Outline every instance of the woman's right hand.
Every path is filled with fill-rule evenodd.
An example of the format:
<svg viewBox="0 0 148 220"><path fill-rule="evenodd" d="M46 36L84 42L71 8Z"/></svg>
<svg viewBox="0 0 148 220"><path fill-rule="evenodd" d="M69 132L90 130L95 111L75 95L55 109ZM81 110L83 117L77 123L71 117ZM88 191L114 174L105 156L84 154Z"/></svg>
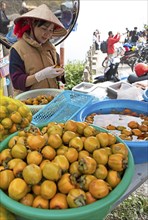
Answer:
<svg viewBox="0 0 148 220"><path fill-rule="evenodd" d="M58 76L62 75L64 73L64 69L62 68L55 68L55 66L50 66L52 67L47 67L40 71L36 73L35 72L35 77L38 82L39 82L45 79L50 78L56 78Z"/></svg>

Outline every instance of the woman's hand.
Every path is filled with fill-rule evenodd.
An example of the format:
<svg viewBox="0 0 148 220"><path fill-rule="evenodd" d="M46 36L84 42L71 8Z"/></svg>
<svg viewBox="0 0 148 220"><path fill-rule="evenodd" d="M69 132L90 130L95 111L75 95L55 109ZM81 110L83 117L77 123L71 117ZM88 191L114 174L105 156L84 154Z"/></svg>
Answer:
<svg viewBox="0 0 148 220"><path fill-rule="evenodd" d="M45 79L50 78L56 78L58 76L62 75L64 73L64 69L60 67L61 68L55 68L55 66L50 66L52 67L47 67L40 71L36 73L34 74L36 75L34 75L37 81L39 82Z"/></svg>

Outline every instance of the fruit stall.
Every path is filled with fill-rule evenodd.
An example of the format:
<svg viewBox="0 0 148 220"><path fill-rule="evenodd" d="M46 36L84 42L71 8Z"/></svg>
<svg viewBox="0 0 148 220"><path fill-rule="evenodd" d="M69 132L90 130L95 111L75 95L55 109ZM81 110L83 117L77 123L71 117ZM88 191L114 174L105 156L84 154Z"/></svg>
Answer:
<svg viewBox="0 0 148 220"><path fill-rule="evenodd" d="M1 96L1 112L0 117L1 122L0 165L1 169L0 174L0 187L1 201L2 205L17 216L17 219L31 219L34 217L39 220L46 219L54 220L60 216L60 219L90 219L93 215L93 219L104 219L110 211L120 203L147 179L147 162L148 162L146 134L147 128L147 103L143 101L125 100L106 100L100 101L88 93L69 90L63 90L59 92L49 89L45 92L48 97L48 103L39 106L35 104L33 109L31 103L27 102L39 95L45 97L40 90L33 94L26 92L19 97L13 98ZM111 114L113 120L103 126L100 118ZM115 121L122 121L122 116L130 118L130 122L123 123L116 126ZM125 128L128 123L131 132ZM116 129L119 133L114 133ZM41 100L40 96L37 100ZM137 132L141 132L137 136Z"/></svg>
<svg viewBox="0 0 148 220"><path fill-rule="evenodd" d="M119 204L147 180L148 154L148 113L147 92L145 91L141 100L120 99L110 98L107 93L108 90L115 94L117 84L112 87L101 86L83 82L75 86L71 89L36 89L13 96L13 90L9 76L9 58L5 57L1 59L0 68L0 203L0 219L16 220L29 220L33 219L40 220L74 220L77 218L79 220L102 220ZM56 39L55 44L61 43L62 39ZM71 26L70 32L73 28L78 17ZM67 1L71 4L71 0Z"/></svg>

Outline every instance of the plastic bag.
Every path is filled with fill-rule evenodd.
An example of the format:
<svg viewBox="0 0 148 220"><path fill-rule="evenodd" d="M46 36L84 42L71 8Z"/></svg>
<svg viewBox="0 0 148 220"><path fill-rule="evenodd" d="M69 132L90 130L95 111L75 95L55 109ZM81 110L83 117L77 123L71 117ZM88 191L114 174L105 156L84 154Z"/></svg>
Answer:
<svg viewBox="0 0 148 220"><path fill-rule="evenodd" d="M15 132L19 130L23 129L29 125L32 119L32 114L30 110L25 104L18 100L16 100L12 98L0 95L0 141L4 140L6 137Z"/></svg>
<svg viewBox="0 0 148 220"><path fill-rule="evenodd" d="M142 98L143 90L134 86L130 87L126 86L128 85L123 85L118 92L117 99L125 99L136 100L140 101L144 98Z"/></svg>

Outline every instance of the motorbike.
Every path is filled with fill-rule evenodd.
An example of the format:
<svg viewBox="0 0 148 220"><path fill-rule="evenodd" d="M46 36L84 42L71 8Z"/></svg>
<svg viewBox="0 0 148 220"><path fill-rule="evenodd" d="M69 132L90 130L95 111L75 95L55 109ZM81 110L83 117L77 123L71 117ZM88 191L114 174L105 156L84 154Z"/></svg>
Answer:
<svg viewBox="0 0 148 220"><path fill-rule="evenodd" d="M107 67L105 68L104 75L99 76L94 78L94 82L92 83L96 84L100 82L110 81L117 82L121 80L118 77L118 67L120 63L120 59L117 57L113 57L115 58L110 58L107 62Z"/></svg>
<svg viewBox="0 0 148 220"><path fill-rule="evenodd" d="M117 50L117 57L121 58L120 59L120 64L126 64L131 67L131 70L133 65L133 64L137 58L138 56L138 51L137 49L133 51L132 50L128 51L126 51L121 47L120 46ZM102 63L103 68L104 67L106 66L106 62L108 58L106 56Z"/></svg>
<svg viewBox="0 0 148 220"><path fill-rule="evenodd" d="M132 64L131 69L132 67L132 71L134 71L134 68L137 63L144 63L148 64L148 44L144 44L140 46L138 52L138 56L137 57Z"/></svg>

